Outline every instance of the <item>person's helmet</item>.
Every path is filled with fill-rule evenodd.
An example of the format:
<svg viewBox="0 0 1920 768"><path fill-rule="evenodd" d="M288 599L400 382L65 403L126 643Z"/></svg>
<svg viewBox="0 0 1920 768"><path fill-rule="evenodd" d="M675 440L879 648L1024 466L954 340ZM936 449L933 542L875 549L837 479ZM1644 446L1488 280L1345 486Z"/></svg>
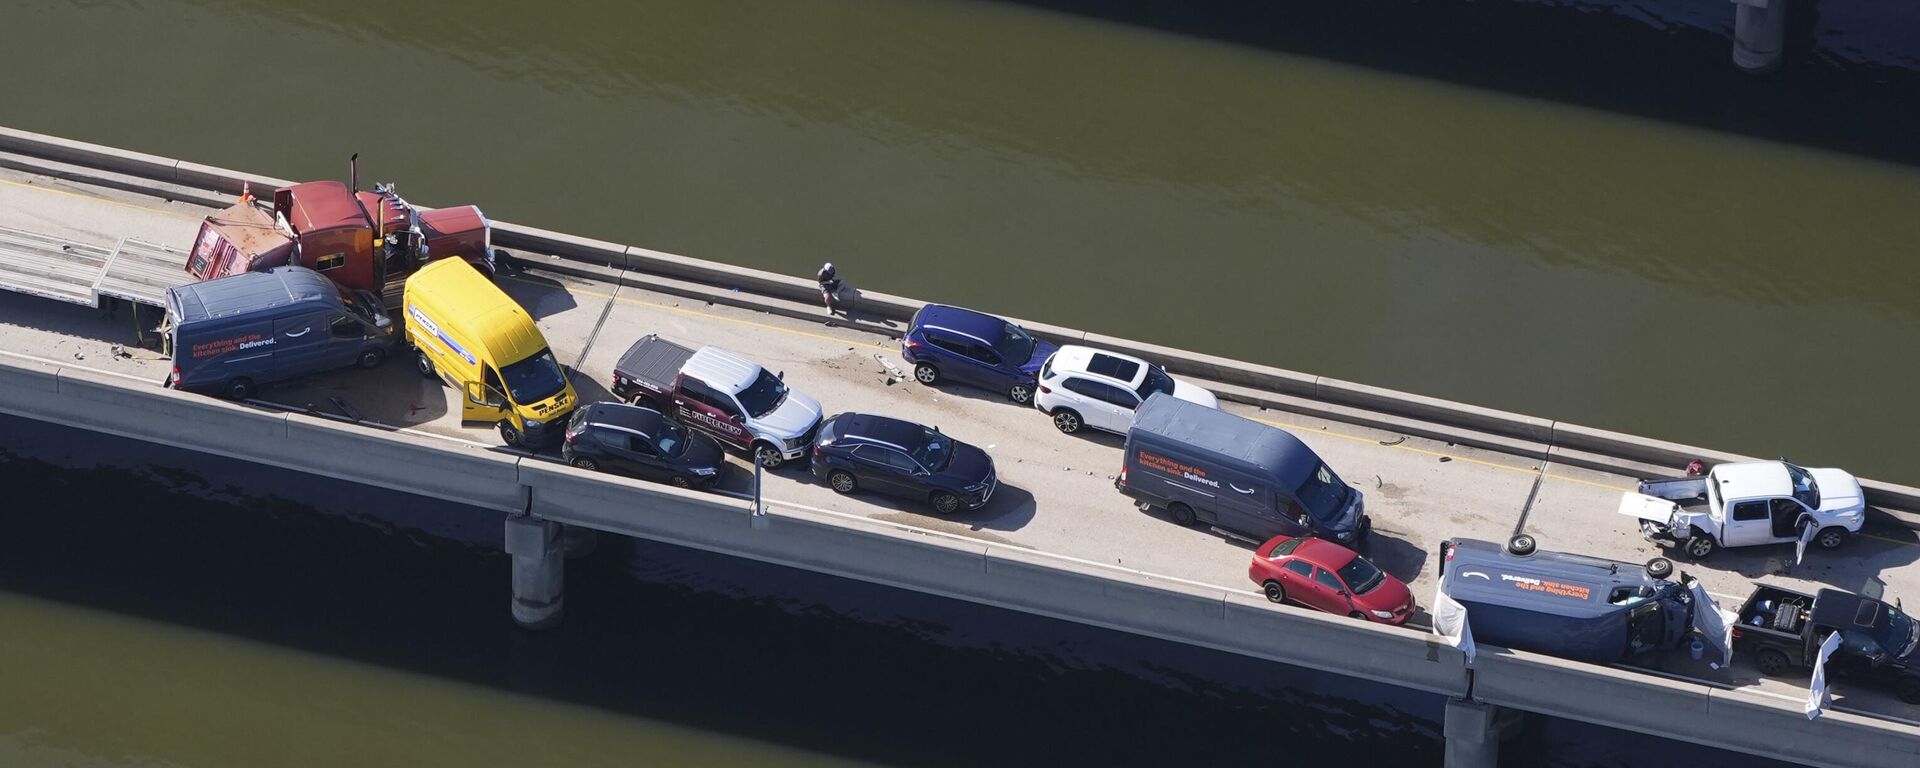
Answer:
<svg viewBox="0 0 1920 768"><path fill-rule="evenodd" d="M834 271L834 265L830 262L825 262L822 268L823 271Z"/></svg>

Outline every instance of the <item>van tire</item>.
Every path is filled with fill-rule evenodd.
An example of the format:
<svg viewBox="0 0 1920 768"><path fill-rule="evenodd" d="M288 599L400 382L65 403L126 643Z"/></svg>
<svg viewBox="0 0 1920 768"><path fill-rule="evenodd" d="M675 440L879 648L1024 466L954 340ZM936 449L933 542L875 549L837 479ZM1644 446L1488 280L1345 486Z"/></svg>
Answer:
<svg viewBox="0 0 1920 768"><path fill-rule="evenodd" d="M1920 676L1910 675L1899 680L1896 686L1896 696L1905 703L1920 705Z"/></svg>
<svg viewBox="0 0 1920 768"><path fill-rule="evenodd" d="M1193 525L1195 521L1195 515L1191 507L1184 503L1176 502L1167 507L1174 522L1183 527L1187 527Z"/></svg>
<svg viewBox="0 0 1920 768"><path fill-rule="evenodd" d="M519 448L524 441L522 433L509 421L501 421L498 425L498 430L503 443L509 447Z"/></svg>
<svg viewBox="0 0 1920 768"><path fill-rule="evenodd" d="M1011 386L1008 391L1008 396L1011 401L1017 404L1024 405L1031 404L1035 386L1031 383L1022 381Z"/></svg>
<svg viewBox="0 0 1920 768"><path fill-rule="evenodd" d="M1790 671L1792 664L1786 653L1774 648L1766 648L1759 651L1756 655L1756 662L1763 675L1770 677L1779 677Z"/></svg>
<svg viewBox="0 0 1920 768"><path fill-rule="evenodd" d="M1645 569L1648 576L1657 580L1663 580L1672 576L1674 571L1673 563L1669 559L1662 557L1656 557L1646 562Z"/></svg>
<svg viewBox="0 0 1920 768"><path fill-rule="evenodd" d="M1700 560L1706 558L1715 550L1716 544L1710 536L1697 528L1694 528L1690 537L1683 546L1683 550L1691 559Z"/></svg>
<svg viewBox="0 0 1920 768"><path fill-rule="evenodd" d="M387 353L383 350L375 348L363 351L359 356L356 362L359 368L368 370L380 367L387 360Z"/></svg>
<svg viewBox="0 0 1920 768"><path fill-rule="evenodd" d="M420 350L416 352L416 369L425 377L430 379L438 377L433 363L424 350Z"/></svg>
<svg viewBox="0 0 1920 768"><path fill-rule="evenodd" d="M1846 529L1835 526L1830 526L1817 531L1814 541L1822 550L1836 549L1844 544L1849 536Z"/></svg>
<svg viewBox="0 0 1920 768"><path fill-rule="evenodd" d="M1053 414L1053 421L1055 425L1062 433L1071 434L1079 432L1084 426L1084 422L1081 416L1072 409L1063 408L1056 410Z"/></svg>
<svg viewBox="0 0 1920 768"><path fill-rule="evenodd" d="M1509 554L1522 557L1532 555L1537 550L1537 541L1529 534L1517 534L1509 539L1506 549Z"/></svg>
<svg viewBox="0 0 1920 768"><path fill-rule="evenodd" d="M225 396L229 399L238 401L250 398L255 392L254 384L251 379L240 377L228 381L224 389Z"/></svg>
<svg viewBox="0 0 1920 768"><path fill-rule="evenodd" d="M932 386L938 382L940 375L937 368L925 362L916 364L914 371L914 376L917 381L923 385Z"/></svg>
<svg viewBox="0 0 1920 768"><path fill-rule="evenodd" d="M1277 604L1283 604L1287 597L1285 588L1281 583L1275 580L1266 580L1262 586L1262 591L1268 601Z"/></svg>

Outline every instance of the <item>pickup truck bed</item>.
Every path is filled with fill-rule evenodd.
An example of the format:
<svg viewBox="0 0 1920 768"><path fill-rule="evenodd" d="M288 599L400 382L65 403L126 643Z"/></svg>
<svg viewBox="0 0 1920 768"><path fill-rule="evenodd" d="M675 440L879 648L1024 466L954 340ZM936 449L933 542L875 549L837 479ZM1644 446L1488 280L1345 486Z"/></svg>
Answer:
<svg viewBox="0 0 1920 768"><path fill-rule="evenodd" d="M640 393L665 393L671 390L683 366L694 355L694 350L660 338L657 334L650 334L635 342L621 357L615 365L615 395L627 400Z"/></svg>
<svg viewBox="0 0 1920 768"><path fill-rule="evenodd" d="M1656 480L1642 480L1639 485L1639 493L1644 495L1676 502L1683 508L1703 507L1707 505L1706 493L1708 480L1704 477L1689 477L1687 478Z"/></svg>
<svg viewBox="0 0 1920 768"><path fill-rule="evenodd" d="M1789 636L1800 636L1810 616L1814 600L1813 596L1765 585L1759 585L1742 607L1738 619L1738 626L1745 629L1759 628L1783 633Z"/></svg>

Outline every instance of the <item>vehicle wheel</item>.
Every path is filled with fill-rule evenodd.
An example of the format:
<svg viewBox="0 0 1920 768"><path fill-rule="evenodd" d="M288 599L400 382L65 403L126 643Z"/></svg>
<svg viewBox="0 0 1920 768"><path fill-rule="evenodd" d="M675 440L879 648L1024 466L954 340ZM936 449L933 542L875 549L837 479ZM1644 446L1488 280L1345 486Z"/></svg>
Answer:
<svg viewBox="0 0 1920 768"><path fill-rule="evenodd" d="M1696 560L1703 559L1712 553L1716 547L1715 543L1708 535L1696 529L1683 547L1687 555Z"/></svg>
<svg viewBox="0 0 1920 768"><path fill-rule="evenodd" d="M957 495L942 491L933 493L931 500L931 505L935 512L942 515L950 515L960 510L963 506L962 501Z"/></svg>
<svg viewBox="0 0 1920 768"><path fill-rule="evenodd" d="M1284 603L1286 599L1286 592L1284 587L1280 582L1273 580L1266 580L1263 585L1263 592L1265 596L1269 601L1277 604Z"/></svg>
<svg viewBox="0 0 1920 768"><path fill-rule="evenodd" d="M1023 405L1031 403L1033 395L1034 388L1033 384L1024 382L1014 384L1009 390L1008 395L1009 399L1014 403Z"/></svg>
<svg viewBox="0 0 1920 768"><path fill-rule="evenodd" d="M939 373L937 369L931 365L926 363L920 363L915 366L914 373L915 379L922 384L931 386L937 382L939 378Z"/></svg>
<svg viewBox="0 0 1920 768"><path fill-rule="evenodd" d="M1070 409L1059 409L1053 415L1053 422L1060 431L1067 434L1074 434L1082 428L1083 422L1079 414Z"/></svg>
<svg viewBox="0 0 1920 768"><path fill-rule="evenodd" d="M233 400L244 400L254 395L254 384L249 378L236 378L228 382L225 388L225 396Z"/></svg>
<svg viewBox="0 0 1920 768"><path fill-rule="evenodd" d="M691 489L693 485L691 480L686 475L674 475L669 478L669 484L675 487L685 489Z"/></svg>
<svg viewBox="0 0 1920 768"><path fill-rule="evenodd" d="M1170 505L1168 509L1175 523L1184 527L1193 525L1195 521L1195 516L1191 507L1183 503L1176 502Z"/></svg>
<svg viewBox="0 0 1920 768"><path fill-rule="evenodd" d="M1524 534L1519 534L1510 538L1507 544L1507 553L1517 556L1527 556L1532 554L1536 551L1537 543L1532 535Z"/></svg>
<svg viewBox="0 0 1920 768"><path fill-rule="evenodd" d="M1821 549L1830 550L1840 547L1847 539L1848 533L1844 528L1834 527L1822 528L1817 534L1814 541Z"/></svg>
<svg viewBox="0 0 1920 768"><path fill-rule="evenodd" d="M828 481L831 488L837 493L845 495L854 493L857 489L857 483L855 479L850 473L839 470L833 470L828 477Z"/></svg>
<svg viewBox="0 0 1920 768"><path fill-rule="evenodd" d="M425 378L436 378L436 374L434 366L431 360L423 350L416 353L416 368Z"/></svg>
<svg viewBox="0 0 1920 768"><path fill-rule="evenodd" d="M1769 648L1760 650L1756 658L1758 666L1763 674L1770 677L1782 676L1790 670L1791 662L1785 653L1777 649Z"/></svg>
<svg viewBox="0 0 1920 768"><path fill-rule="evenodd" d="M586 457L577 457L570 461L572 466L585 470L592 471L597 471L599 468L597 463L594 459Z"/></svg>
<svg viewBox="0 0 1920 768"><path fill-rule="evenodd" d="M509 447L520 447L523 441L523 437L520 431L509 421L503 421L498 424L498 430L501 438L504 444Z"/></svg>
<svg viewBox="0 0 1920 768"><path fill-rule="evenodd" d="M1348 614L1349 619L1350 618L1365 620L1367 619L1366 615L1358 611L1353 611Z"/></svg>
<svg viewBox="0 0 1920 768"><path fill-rule="evenodd" d="M1657 580L1663 580L1672 576L1674 569L1672 562L1665 557L1657 557L1648 561L1645 566L1648 576Z"/></svg>
<svg viewBox="0 0 1920 768"><path fill-rule="evenodd" d="M373 369L382 365L386 359L386 354L383 350L377 349L369 349L362 352L356 361L359 368L366 369Z"/></svg>
<svg viewBox="0 0 1920 768"><path fill-rule="evenodd" d="M754 455L762 467L767 470L776 470L785 463L785 459L781 452L769 444L757 441L754 445Z"/></svg>
<svg viewBox="0 0 1920 768"><path fill-rule="evenodd" d="M1904 702L1911 704L1920 704L1920 677L1910 676L1901 679L1896 685L1896 695Z"/></svg>

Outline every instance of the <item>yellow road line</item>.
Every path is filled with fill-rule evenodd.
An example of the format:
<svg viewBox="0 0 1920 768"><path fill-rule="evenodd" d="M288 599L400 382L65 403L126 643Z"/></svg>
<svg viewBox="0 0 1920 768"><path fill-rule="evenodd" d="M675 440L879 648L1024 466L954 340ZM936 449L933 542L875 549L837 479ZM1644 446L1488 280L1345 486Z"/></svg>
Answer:
<svg viewBox="0 0 1920 768"><path fill-rule="evenodd" d="M199 221L202 217L195 216L162 208L154 208L96 196L4 179L0 179L0 184L17 187L34 191L71 197L92 202L98 202L151 213L155 213L190 220Z"/></svg>
<svg viewBox="0 0 1920 768"><path fill-rule="evenodd" d="M785 334L849 345L869 347L873 349L891 351L894 346L841 338L784 327L692 309L568 286L566 290L572 293L636 305L697 317L722 321ZM518 278L507 278L530 286L547 287L543 284Z"/></svg>

